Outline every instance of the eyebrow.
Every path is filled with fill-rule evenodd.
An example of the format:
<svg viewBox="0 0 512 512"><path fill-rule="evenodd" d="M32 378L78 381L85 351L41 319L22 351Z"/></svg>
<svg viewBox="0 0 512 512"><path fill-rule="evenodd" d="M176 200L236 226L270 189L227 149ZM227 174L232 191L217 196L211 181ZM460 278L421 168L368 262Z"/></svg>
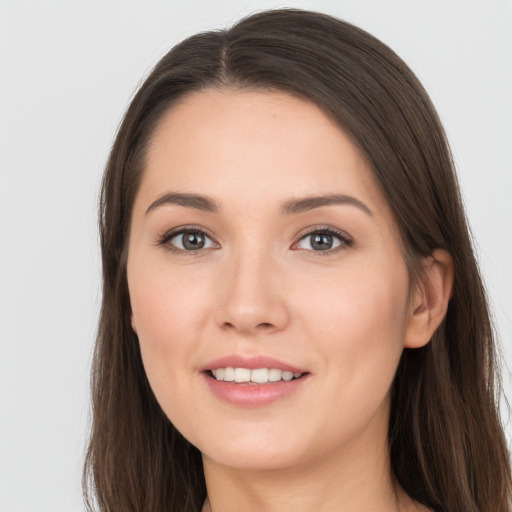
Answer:
<svg viewBox="0 0 512 512"><path fill-rule="evenodd" d="M155 209L161 206L171 204L175 204L208 212L215 213L219 211L219 208L215 200L205 196L194 194L170 192L163 195L152 203L151 204L146 211L146 215Z"/></svg>
<svg viewBox="0 0 512 512"><path fill-rule="evenodd" d="M311 196L295 199L291 199L282 203L280 210L282 215L292 215L312 210L323 206L336 205L350 205L356 207L373 218L373 213L367 205L353 196L341 194L332 194L328 195ZM220 209L217 203L214 199L202 195L185 193L169 192L156 199L146 210L146 215L157 208L165 205L174 204L199 210L211 213L217 213Z"/></svg>
<svg viewBox="0 0 512 512"><path fill-rule="evenodd" d="M324 206L333 205L349 205L357 207L369 216L374 217L373 213L367 205L353 196L341 194L332 194L330 195L312 196L296 199L289 200L284 202L281 207L282 214L288 215L300 213Z"/></svg>

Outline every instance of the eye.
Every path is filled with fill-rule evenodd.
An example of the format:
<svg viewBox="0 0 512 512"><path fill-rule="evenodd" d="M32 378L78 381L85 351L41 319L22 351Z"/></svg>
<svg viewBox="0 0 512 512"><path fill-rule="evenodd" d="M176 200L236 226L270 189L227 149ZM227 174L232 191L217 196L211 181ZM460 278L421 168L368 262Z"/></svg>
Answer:
<svg viewBox="0 0 512 512"><path fill-rule="evenodd" d="M191 228L183 229L174 230L164 235L158 244L161 245L166 246L169 250L179 252L193 252L217 247L217 244L207 235L202 230Z"/></svg>
<svg viewBox="0 0 512 512"><path fill-rule="evenodd" d="M313 231L304 236L301 237L299 241L295 244L293 248L319 252L329 252L339 248L352 246L352 239L346 234L332 228L326 228Z"/></svg>

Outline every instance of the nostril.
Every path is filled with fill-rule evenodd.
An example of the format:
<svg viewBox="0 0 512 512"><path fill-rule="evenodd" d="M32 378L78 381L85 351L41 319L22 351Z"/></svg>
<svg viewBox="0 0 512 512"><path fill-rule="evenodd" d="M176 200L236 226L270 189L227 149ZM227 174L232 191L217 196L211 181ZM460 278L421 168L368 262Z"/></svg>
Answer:
<svg viewBox="0 0 512 512"><path fill-rule="evenodd" d="M222 325L223 328L228 330L232 329L239 330L250 330L248 329L244 329L244 326L238 327L233 323L229 322L224 322L223 327ZM263 322L258 324L257 324L255 328L257 329L261 329L266 330L274 328L273 324L269 322Z"/></svg>

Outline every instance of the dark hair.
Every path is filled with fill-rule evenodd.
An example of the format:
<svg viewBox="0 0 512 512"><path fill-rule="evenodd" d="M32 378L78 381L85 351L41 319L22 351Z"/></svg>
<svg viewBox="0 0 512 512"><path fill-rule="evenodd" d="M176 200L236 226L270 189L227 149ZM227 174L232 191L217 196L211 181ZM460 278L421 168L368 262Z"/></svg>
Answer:
<svg viewBox="0 0 512 512"><path fill-rule="evenodd" d="M397 221L411 278L417 276L418 262L437 248L447 249L454 261L454 292L444 321L425 348L404 350L393 385L389 437L392 469L400 485L414 499L436 510L447 512L509 512L512 483L507 448L498 412L499 386L495 345L484 289L476 263L446 137L432 103L413 73L393 51L363 30L327 15L294 9L260 12L243 19L228 30L205 32L184 40L162 58L137 92L122 121L104 174L100 205L100 226L103 272L103 299L92 375L93 423L84 472L84 490L90 511L95 500L102 512L200 511L206 492L200 453L170 423L154 397L143 368L138 341L130 325L130 302L126 276L127 247L131 213L144 165L145 150L156 125L168 108L193 91L218 88L284 91L316 104L342 127L365 154Z"/></svg>

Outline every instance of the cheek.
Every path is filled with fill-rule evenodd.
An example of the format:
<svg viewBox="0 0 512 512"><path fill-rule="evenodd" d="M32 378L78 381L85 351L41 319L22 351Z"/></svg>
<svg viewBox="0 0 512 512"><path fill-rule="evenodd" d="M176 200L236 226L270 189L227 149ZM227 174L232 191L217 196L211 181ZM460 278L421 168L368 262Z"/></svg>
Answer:
<svg viewBox="0 0 512 512"><path fill-rule="evenodd" d="M301 307L315 310L311 317L317 319L317 324L328 333L337 333L339 342L353 343L356 349L361 344L371 343L374 339L397 341L405 331L408 309L408 272L402 259L388 257L378 261L374 258L343 269L339 272L326 275L324 281L308 288L315 293L308 296Z"/></svg>
<svg viewBox="0 0 512 512"><path fill-rule="evenodd" d="M170 269L168 264L158 262L139 264L135 260L132 265L133 271L129 276L129 289L134 325L141 341L147 341L153 345L155 349L165 350L166 348L194 335L199 325L205 321L206 302L211 294L207 289L207 281L201 277L179 269Z"/></svg>
<svg viewBox="0 0 512 512"><path fill-rule="evenodd" d="M363 271L354 268L339 273L340 277L326 276L325 281L318 278L308 284L309 293L296 294L297 299L295 303L296 318L300 323L297 328L302 334L301 339L306 340L303 349L314 356L316 372L321 382L321 393L316 394L310 408L311 424L312 437L317 439L316 449L328 452L333 446L354 438L370 424L384 431L387 427L389 404L389 391L402 353L407 319L408 276L405 267L386 268L382 273L380 264L373 268L369 265L361 267Z"/></svg>
<svg viewBox="0 0 512 512"><path fill-rule="evenodd" d="M403 349L408 317L408 273L403 263L390 261L388 265L382 263L372 266L366 265L340 273L341 277L333 279L332 274L317 286L308 288L314 291L304 296L298 308L305 313L301 315L302 327L308 334L307 339L311 340L311 350L321 351L324 360L329 361L325 368L332 389L351 389L355 397L378 388L385 392L390 386Z"/></svg>
<svg viewBox="0 0 512 512"><path fill-rule="evenodd" d="M152 389L163 410L168 414L174 411L185 411L185 414L192 414L190 401L183 398L188 396L191 376L194 375L195 364L194 353L201 341L199 334L204 324L208 322L207 306L204 302L213 295L205 290L204 279L191 279L189 273L177 271L170 272L168 266L157 261L140 263L134 257L129 267L128 280L133 322L139 341L144 368Z"/></svg>

